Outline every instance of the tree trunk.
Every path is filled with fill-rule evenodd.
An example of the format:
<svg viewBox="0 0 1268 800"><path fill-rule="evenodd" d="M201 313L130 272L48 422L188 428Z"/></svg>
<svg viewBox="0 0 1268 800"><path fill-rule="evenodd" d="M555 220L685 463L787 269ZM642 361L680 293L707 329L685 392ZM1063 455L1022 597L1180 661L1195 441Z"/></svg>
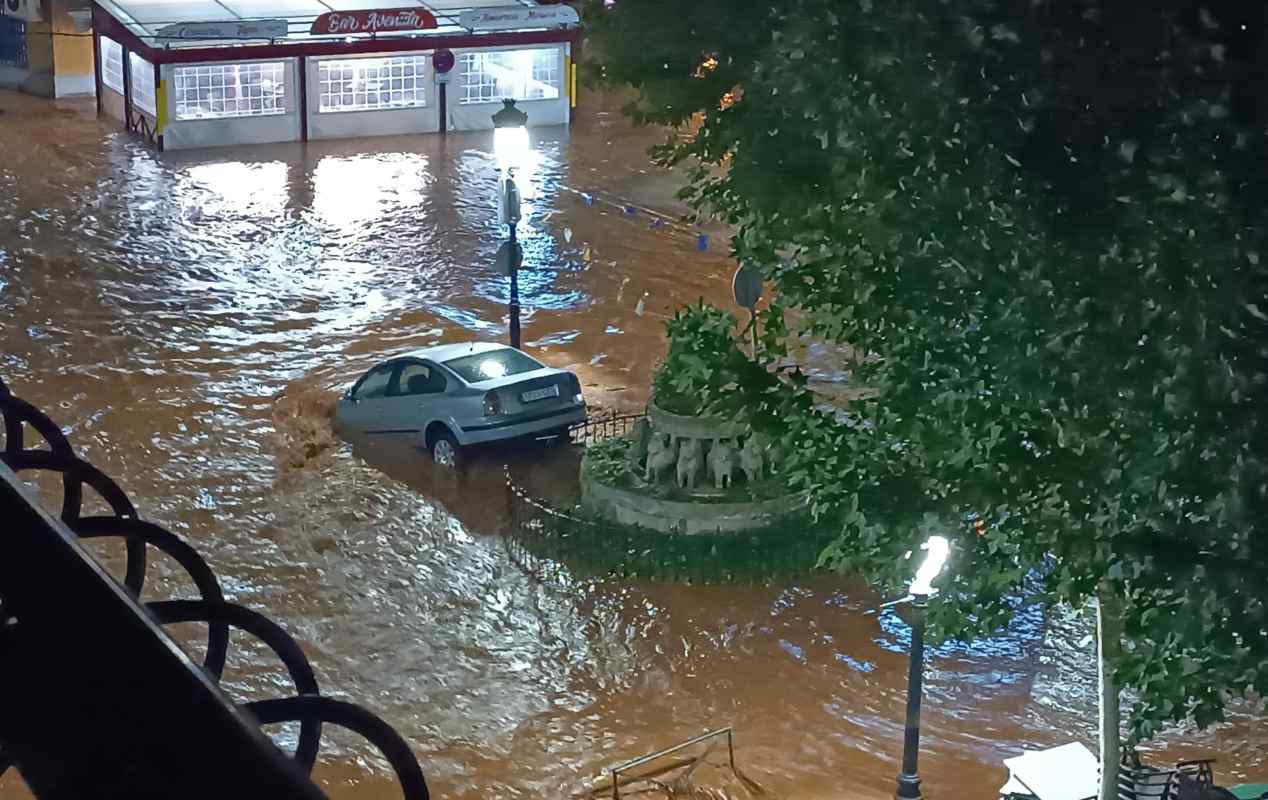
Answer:
<svg viewBox="0 0 1268 800"><path fill-rule="evenodd" d="M1115 680L1111 661L1120 653L1122 630L1122 615L1121 602L1108 584L1103 583L1098 593L1097 633L1099 670L1099 715L1101 782L1099 800L1117 800L1119 768L1121 761L1120 724L1120 688Z"/></svg>

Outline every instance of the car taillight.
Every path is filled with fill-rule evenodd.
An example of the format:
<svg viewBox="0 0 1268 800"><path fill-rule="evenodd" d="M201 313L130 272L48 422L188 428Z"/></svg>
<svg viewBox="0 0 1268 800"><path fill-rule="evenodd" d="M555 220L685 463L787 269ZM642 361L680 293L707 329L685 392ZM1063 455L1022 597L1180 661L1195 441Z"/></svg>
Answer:
<svg viewBox="0 0 1268 800"><path fill-rule="evenodd" d="M500 399L498 395L495 391L490 391L483 397L483 408L485 416L496 416L502 414L502 409Z"/></svg>
<svg viewBox="0 0 1268 800"><path fill-rule="evenodd" d="M581 386L579 380L575 374L569 374L568 377L574 403L579 404L584 403L584 398L581 390Z"/></svg>

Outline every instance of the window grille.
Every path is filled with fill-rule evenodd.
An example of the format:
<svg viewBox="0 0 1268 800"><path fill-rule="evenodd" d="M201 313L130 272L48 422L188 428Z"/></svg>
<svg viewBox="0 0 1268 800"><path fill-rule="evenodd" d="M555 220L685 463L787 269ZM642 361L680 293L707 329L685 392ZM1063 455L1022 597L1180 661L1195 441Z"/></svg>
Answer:
<svg viewBox="0 0 1268 800"><path fill-rule="evenodd" d="M505 99L523 100L556 99L560 96L560 60L558 48L540 48L527 50L463 53L460 60L463 88L460 104L490 103Z"/></svg>
<svg viewBox="0 0 1268 800"><path fill-rule="evenodd" d="M173 118L178 120L246 117L286 114L285 97L286 93L285 62L273 62L239 63L178 66L174 69L172 84Z"/></svg>
<svg viewBox="0 0 1268 800"><path fill-rule="evenodd" d="M426 95L427 56L394 56L390 57L337 60L323 60L318 62L318 78L320 89L319 112L367 111L427 106Z"/></svg>

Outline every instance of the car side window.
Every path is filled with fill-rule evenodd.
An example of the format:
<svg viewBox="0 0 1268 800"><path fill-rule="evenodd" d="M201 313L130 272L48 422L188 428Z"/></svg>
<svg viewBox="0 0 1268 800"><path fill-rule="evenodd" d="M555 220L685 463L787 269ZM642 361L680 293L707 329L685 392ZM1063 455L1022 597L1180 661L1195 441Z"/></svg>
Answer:
<svg viewBox="0 0 1268 800"><path fill-rule="evenodd" d="M435 368L422 363L412 362L403 366L398 376L394 394L400 396L412 396L434 394L438 394L445 391L447 384L445 377Z"/></svg>
<svg viewBox="0 0 1268 800"><path fill-rule="evenodd" d="M352 396L358 400L380 398L386 396L394 365L385 365L374 369L361 380L354 389Z"/></svg>

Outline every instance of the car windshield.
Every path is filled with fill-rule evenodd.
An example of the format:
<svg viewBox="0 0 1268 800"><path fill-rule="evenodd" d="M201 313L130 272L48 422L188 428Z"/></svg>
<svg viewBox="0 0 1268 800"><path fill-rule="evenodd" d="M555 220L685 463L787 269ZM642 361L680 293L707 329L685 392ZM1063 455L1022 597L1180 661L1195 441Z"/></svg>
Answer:
<svg viewBox="0 0 1268 800"><path fill-rule="evenodd" d="M475 383L528 372L543 368L541 364L518 350L507 348L460 357L443 363L468 383Z"/></svg>

